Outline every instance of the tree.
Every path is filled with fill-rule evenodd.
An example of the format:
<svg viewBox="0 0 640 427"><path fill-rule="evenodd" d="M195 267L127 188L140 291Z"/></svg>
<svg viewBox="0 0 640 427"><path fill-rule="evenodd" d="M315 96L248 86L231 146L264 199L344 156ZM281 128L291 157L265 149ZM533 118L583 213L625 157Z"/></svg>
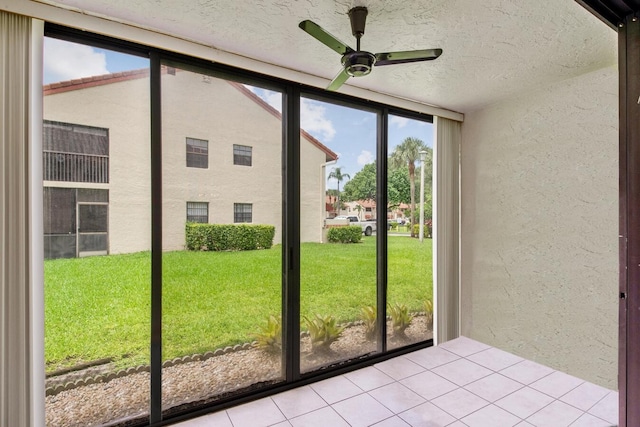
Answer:
<svg viewBox="0 0 640 427"><path fill-rule="evenodd" d="M360 204L356 204L355 207L355 208L358 212L358 217L360 221L361 219L361 213L363 208Z"/></svg>
<svg viewBox="0 0 640 427"><path fill-rule="evenodd" d="M364 165L363 169L356 173L352 179L344 185L344 190L342 194L343 199L348 201L369 200L375 200L376 196L376 162Z"/></svg>
<svg viewBox="0 0 640 427"><path fill-rule="evenodd" d="M390 158L390 165L395 168L408 167L410 188L411 210L411 218L414 218L415 206L415 162L419 160L419 152L423 150L427 151L428 148L423 141L417 138L407 137L394 150ZM411 231L411 236L415 237L412 226Z"/></svg>
<svg viewBox="0 0 640 427"><path fill-rule="evenodd" d="M345 179L351 179L350 175L342 172L341 167L334 167L328 176L328 180L331 179L335 179L337 182L337 194L336 207L336 211L339 216L340 213L340 206L341 208L340 199L340 183Z"/></svg>
<svg viewBox="0 0 640 427"><path fill-rule="evenodd" d="M388 199L389 207L393 209L403 203L410 204L410 181L408 171L406 168L400 168L388 172Z"/></svg>

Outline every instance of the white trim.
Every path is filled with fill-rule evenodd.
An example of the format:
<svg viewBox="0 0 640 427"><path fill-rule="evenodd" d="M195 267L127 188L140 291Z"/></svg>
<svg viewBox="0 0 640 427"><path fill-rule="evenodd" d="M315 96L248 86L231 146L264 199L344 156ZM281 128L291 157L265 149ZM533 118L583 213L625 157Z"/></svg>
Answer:
<svg viewBox="0 0 640 427"><path fill-rule="evenodd" d="M31 279L29 284L30 288L30 341L31 401L30 405L31 417L30 427L45 426L45 366L44 343L44 274L43 221L42 144L43 94L42 90L44 21L33 19L32 23L31 42L30 97L29 125L30 185L29 235Z"/></svg>
<svg viewBox="0 0 640 427"><path fill-rule="evenodd" d="M217 49L192 40L184 39L137 26L133 23L116 22L116 18L102 16L68 6L47 4L30 0L7 0L0 8L11 12L45 20L49 22L60 24L149 46L156 47L261 73L272 76L321 88L327 87L327 79ZM444 117L456 121L463 121L463 114L438 107L416 102L391 95L347 85L341 87L341 92L352 96L431 115Z"/></svg>

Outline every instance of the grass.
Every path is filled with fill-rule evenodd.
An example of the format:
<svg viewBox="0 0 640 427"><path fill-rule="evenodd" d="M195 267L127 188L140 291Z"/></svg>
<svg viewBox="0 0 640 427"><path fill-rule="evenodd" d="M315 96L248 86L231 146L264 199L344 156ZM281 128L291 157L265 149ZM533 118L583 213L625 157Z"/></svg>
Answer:
<svg viewBox="0 0 640 427"><path fill-rule="evenodd" d="M150 253L45 261L45 352L48 371L96 359L111 357L128 366L148 363L150 328ZM168 252L163 255L163 358L168 359L189 354L206 352L220 347L248 341L270 314L279 314L281 303L281 246L267 250L240 252ZM301 248L301 315L333 315L339 323L358 319L361 306L375 304L376 286L376 252L375 237L367 237L362 244L349 245L304 243ZM421 310L425 299L432 294L432 247L430 239L420 245L417 239L394 237L389 239L389 261L388 300L408 305L410 310Z"/></svg>

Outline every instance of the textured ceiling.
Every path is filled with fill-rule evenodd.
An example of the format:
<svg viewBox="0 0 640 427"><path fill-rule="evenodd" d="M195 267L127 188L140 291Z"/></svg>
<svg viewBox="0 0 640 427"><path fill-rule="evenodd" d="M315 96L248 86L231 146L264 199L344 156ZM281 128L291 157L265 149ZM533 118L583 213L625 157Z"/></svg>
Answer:
<svg viewBox="0 0 640 427"><path fill-rule="evenodd" d="M299 29L298 22L309 18L339 39L355 48L347 11L354 6L366 6L370 10L361 48L373 52L434 48L442 48L445 52L436 61L375 68L370 76L349 79L348 84L465 113L517 93L525 93L550 83L616 64L617 34L573 0L250 0L204 0L192 1L158 0L64 0L53 3L60 6L76 8L146 28L192 40L226 51L327 79L327 84L340 70L340 56Z"/></svg>

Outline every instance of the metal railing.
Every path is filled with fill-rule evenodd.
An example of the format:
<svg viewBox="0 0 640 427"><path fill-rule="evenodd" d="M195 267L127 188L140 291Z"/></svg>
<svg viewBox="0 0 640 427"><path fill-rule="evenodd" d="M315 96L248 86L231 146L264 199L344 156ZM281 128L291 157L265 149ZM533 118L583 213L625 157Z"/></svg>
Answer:
<svg viewBox="0 0 640 427"><path fill-rule="evenodd" d="M86 183L109 183L109 156L101 155L94 155L48 151L43 151L43 179L51 181L81 182Z"/></svg>

